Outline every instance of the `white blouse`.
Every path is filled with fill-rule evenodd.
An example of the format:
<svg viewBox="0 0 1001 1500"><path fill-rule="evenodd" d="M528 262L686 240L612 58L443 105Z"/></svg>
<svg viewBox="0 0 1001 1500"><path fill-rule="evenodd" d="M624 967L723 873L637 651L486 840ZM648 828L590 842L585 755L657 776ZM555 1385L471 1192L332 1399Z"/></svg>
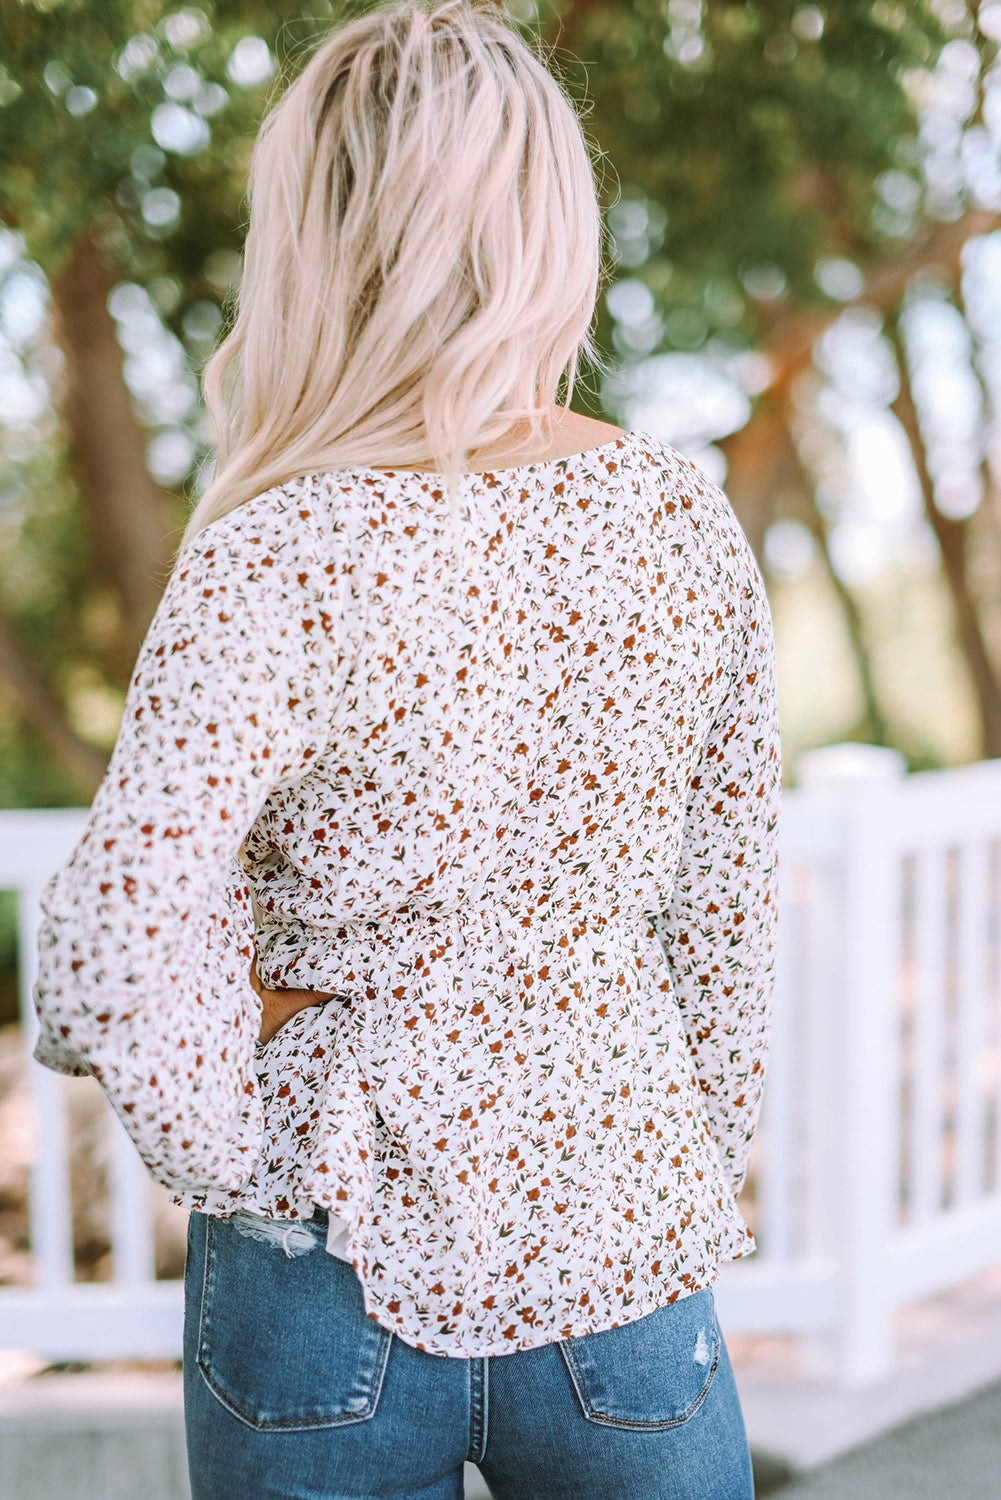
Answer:
<svg viewBox="0 0 1001 1500"><path fill-rule="evenodd" d="M203 529L181 553L139 654L112 757L73 855L45 886L34 1000L41 1028L33 1056L51 1069L97 1078L154 1178L188 1209L296 1220L330 1209L329 1248L355 1266L368 1314L415 1348L459 1357L496 1355L620 1325L712 1283L719 1263L757 1248L737 1205L760 1109L771 1017L781 770L771 614L752 550L724 494L669 445L637 430L571 457L462 477L460 507L468 555L459 569L441 477L415 470L312 472L264 492ZM296 1014L264 1046L250 968L255 949L262 983L333 994Z"/></svg>

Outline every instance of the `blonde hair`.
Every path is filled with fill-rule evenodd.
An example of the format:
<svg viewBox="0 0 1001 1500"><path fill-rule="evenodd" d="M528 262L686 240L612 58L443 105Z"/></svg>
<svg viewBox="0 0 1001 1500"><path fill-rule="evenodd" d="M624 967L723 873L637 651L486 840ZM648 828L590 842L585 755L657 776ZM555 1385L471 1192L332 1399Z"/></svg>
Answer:
<svg viewBox="0 0 1001 1500"><path fill-rule="evenodd" d="M432 467L445 478L457 549L459 544L456 486L469 456L529 429L515 454L551 444L550 410L564 374L570 403L581 355L602 367L589 330L601 281L602 217L589 149L577 112L563 89L502 11L484 0L385 3L331 31L265 118L253 147L248 188L250 215L235 325L204 367L203 392L218 435L215 473L187 522L180 544L240 503L296 476L346 467Z"/></svg>

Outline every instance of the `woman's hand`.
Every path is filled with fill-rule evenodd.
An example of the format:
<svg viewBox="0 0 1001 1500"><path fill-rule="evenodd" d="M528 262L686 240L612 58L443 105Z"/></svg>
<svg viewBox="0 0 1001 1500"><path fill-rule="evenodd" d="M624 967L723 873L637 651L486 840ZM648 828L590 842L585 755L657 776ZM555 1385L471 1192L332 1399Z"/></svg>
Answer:
<svg viewBox="0 0 1001 1500"><path fill-rule="evenodd" d="M258 1040L259 1045L267 1043L287 1021L300 1010L330 998L333 992L328 993L299 989L269 989L263 986L257 972L255 954L251 964L250 976L252 985L263 1002L262 1025Z"/></svg>

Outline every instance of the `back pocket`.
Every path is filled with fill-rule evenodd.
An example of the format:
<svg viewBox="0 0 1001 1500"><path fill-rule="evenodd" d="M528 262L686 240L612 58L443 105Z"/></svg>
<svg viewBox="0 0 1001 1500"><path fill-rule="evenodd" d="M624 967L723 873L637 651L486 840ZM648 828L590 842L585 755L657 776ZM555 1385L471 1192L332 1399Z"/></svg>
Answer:
<svg viewBox="0 0 1001 1500"><path fill-rule="evenodd" d="M207 1216L204 1267L197 1351L198 1368L211 1389L229 1411L255 1429L277 1431L328 1427L367 1420L375 1416L393 1335L365 1313L361 1286L353 1266L325 1251L325 1225L295 1220L296 1253L287 1256L278 1237L269 1243L246 1232L225 1216ZM315 1246L304 1253L299 1240L304 1232L315 1236Z"/></svg>
<svg viewBox="0 0 1001 1500"><path fill-rule="evenodd" d="M667 1428L686 1422L701 1405L710 1388L719 1362L720 1338L713 1292L710 1285L619 1327L559 1341L560 1348L584 1416L592 1422L613 1427L643 1430Z"/></svg>

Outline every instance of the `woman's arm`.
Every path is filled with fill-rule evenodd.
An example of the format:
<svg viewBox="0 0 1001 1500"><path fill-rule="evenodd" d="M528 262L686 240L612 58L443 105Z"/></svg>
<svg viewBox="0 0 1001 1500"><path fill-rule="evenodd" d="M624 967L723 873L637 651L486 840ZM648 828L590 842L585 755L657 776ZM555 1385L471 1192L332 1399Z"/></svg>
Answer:
<svg viewBox="0 0 1001 1500"><path fill-rule="evenodd" d="M772 618L761 577L746 539L740 544L747 563L730 682L689 783L679 866L670 904L653 922L668 960L709 1125L734 1196L741 1190L757 1123L765 1074L771 1016L777 907L778 839L782 773Z"/></svg>
<svg viewBox="0 0 1001 1500"><path fill-rule="evenodd" d="M198 533L177 562L138 656L116 744L77 848L44 888L34 1001L41 1028L33 1056L56 1071L97 1077L152 1174L171 1188L207 1184L236 1188L250 1175L263 1124L253 1062L265 1012L250 978L255 924L238 848L273 787L307 773L336 705L318 690L329 689L318 621L316 578L273 498L262 496Z"/></svg>

